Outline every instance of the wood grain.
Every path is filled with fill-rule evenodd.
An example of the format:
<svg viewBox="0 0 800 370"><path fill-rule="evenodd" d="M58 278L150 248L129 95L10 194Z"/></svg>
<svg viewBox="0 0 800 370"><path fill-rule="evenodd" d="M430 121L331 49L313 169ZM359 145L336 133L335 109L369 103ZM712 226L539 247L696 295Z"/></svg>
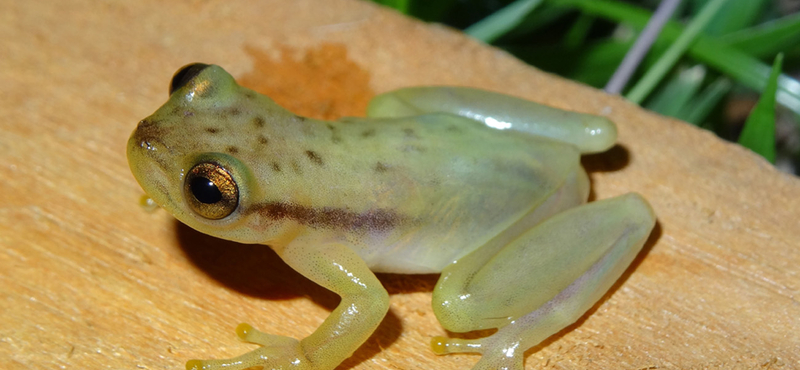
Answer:
<svg viewBox="0 0 800 370"><path fill-rule="evenodd" d="M800 180L777 171L747 150L683 123L649 113L621 99L532 69L501 51L477 43L448 28L416 22L361 0L244 1L0 1L0 180L0 369L180 369L188 358L229 358L252 348L236 341L232 328L244 320L267 332L300 337L312 332L339 299L293 272L265 247L234 244L202 235L180 225L163 211L146 212L137 204L142 192L128 170L123 147L135 124L165 102L168 81L177 67L195 60L220 64L253 87L294 103L303 113L313 115L358 115L358 105L344 103L403 86L430 84L466 85L504 92L563 108L608 115L620 126L620 144L609 152L585 158L597 199L632 191L641 192L653 205L660 221L644 252L612 292L583 319L527 353L526 368L587 369L783 369L800 368L800 226ZM430 292L437 276L381 276L392 295L392 309L377 332L341 369L468 369L478 358L470 355L434 356L426 347L431 336L443 334L429 307Z"/></svg>

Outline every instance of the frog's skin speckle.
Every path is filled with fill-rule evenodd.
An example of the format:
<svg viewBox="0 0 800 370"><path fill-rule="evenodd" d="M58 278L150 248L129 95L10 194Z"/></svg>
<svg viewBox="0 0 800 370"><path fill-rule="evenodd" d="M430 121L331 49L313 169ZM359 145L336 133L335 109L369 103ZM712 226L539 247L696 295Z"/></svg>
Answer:
<svg viewBox="0 0 800 370"><path fill-rule="evenodd" d="M479 352L483 355L474 369L522 370L523 352L575 321L601 298L635 257L653 226L656 218L645 199L633 193L586 204L590 181L580 165L580 154L604 151L614 144L616 127L605 118L561 111L508 96L464 88L408 88L378 96L369 104L368 117L326 122L298 116L276 105L272 100L236 84L232 77L219 67L197 64L181 69L173 80L169 102L138 124L128 143L128 156L133 174L153 201L195 229L227 240L270 245L291 268L343 297L340 304L314 333L301 341L262 333L243 323L236 329L239 338L264 347L231 360L189 361L186 369L241 370L252 367L333 370L370 336L388 310L388 295L372 272L415 273L442 273L432 296L434 313L445 329L459 332L498 328L490 337L471 340L434 338L432 346L436 353Z"/></svg>
<svg viewBox="0 0 800 370"><path fill-rule="evenodd" d="M258 116L253 119L253 124L254 124L256 128L260 129L264 127L266 124L266 122L264 118L260 116Z"/></svg>
<svg viewBox="0 0 800 370"><path fill-rule="evenodd" d="M414 139L419 139L419 138L413 129L409 128L405 128L407 129L403 129L403 132L407 138Z"/></svg>
<svg viewBox="0 0 800 370"><path fill-rule="evenodd" d="M306 150L305 153L309 160L313 163L319 166L323 166L324 164L322 159L319 154L311 150Z"/></svg>
<svg viewBox="0 0 800 370"><path fill-rule="evenodd" d="M366 138L374 137L376 135L376 131L374 128L371 128L367 129L362 132L361 133L361 137Z"/></svg>
<svg viewBox="0 0 800 370"><path fill-rule="evenodd" d="M232 107L220 113L224 116L222 117L229 116L237 116L241 114L243 112L237 107Z"/></svg>

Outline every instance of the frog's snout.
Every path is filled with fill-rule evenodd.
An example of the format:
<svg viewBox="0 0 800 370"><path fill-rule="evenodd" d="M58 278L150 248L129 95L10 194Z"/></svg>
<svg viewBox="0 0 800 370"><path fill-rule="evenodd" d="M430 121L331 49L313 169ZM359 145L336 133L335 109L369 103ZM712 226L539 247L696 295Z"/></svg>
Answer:
<svg viewBox="0 0 800 370"><path fill-rule="evenodd" d="M157 122L148 118L140 121L129 139L128 148L129 153L136 147L149 151L156 151L166 149L165 146L158 138L163 136L165 128L157 124Z"/></svg>
<svg viewBox="0 0 800 370"><path fill-rule="evenodd" d="M127 146L127 156L132 168L136 165L142 165L145 163L155 163L165 171L170 163L168 156L171 149L158 138L163 134L164 128L154 124L146 119L141 121L129 139Z"/></svg>

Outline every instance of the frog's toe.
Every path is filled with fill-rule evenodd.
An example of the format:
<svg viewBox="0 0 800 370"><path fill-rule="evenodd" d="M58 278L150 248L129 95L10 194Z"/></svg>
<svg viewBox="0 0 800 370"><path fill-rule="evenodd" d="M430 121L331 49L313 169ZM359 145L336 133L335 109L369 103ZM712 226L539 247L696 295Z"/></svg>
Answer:
<svg viewBox="0 0 800 370"><path fill-rule="evenodd" d="M240 340L250 343L257 344L267 347L280 346L290 346L296 344L298 341L294 338L270 334L259 331L252 326L246 323L242 323L237 326L235 331Z"/></svg>
<svg viewBox="0 0 800 370"><path fill-rule="evenodd" d="M495 369L514 370L522 370L525 348L521 348L520 342L508 343L504 345L498 345L491 340L492 337L479 339L462 339L441 337L437 336L432 339L431 344L432 349L436 354L441 355L453 353L478 353L482 354L481 360L471 370L491 370Z"/></svg>
<svg viewBox="0 0 800 370"><path fill-rule="evenodd" d="M437 336L431 339L431 347L434 353L438 355L442 355L454 353L483 353L480 340L469 340L453 338L448 338Z"/></svg>
<svg viewBox="0 0 800 370"><path fill-rule="evenodd" d="M248 324L242 323L236 327L236 335L243 341L261 345L261 347L245 354L234 358L218 360L191 360L186 363L186 370L242 370L254 367L260 367L264 369L290 368L299 369L308 369L309 363L303 354L300 342L293 338L269 334L259 331Z"/></svg>

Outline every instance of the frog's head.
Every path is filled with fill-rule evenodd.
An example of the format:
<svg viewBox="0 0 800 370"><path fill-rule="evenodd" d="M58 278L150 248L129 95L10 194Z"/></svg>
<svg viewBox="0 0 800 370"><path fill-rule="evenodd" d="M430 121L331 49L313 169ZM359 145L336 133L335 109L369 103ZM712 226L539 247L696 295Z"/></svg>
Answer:
<svg viewBox="0 0 800 370"><path fill-rule="evenodd" d="M180 69L174 76L170 85L170 98L160 109L140 122L128 141L127 156L134 176L150 198L185 224L200 231L223 238L248 243L278 242L275 238L286 233L286 222L265 220L248 201L289 194L292 190L274 186L253 173L269 172L269 162L262 160L276 154L270 151L280 150L280 146L268 142L265 126L277 126L272 130L280 132L282 124L298 118L264 96L239 86L230 75L217 65L191 64Z"/></svg>

